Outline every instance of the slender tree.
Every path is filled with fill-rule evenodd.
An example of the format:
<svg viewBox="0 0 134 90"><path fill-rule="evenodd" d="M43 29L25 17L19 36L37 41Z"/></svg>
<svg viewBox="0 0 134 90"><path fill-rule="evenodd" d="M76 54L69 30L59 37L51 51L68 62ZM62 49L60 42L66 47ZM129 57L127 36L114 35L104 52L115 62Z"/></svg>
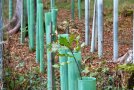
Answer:
<svg viewBox="0 0 134 90"><path fill-rule="evenodd" d="M97 12L98 16L98 54L99 58L101 58L103 54L103 0L98 0L97 2L98 14Z"/></svg>
<svg viewBox="0 0 134 90"><path fill-rule="evenodd" d="M118 59L118 0L114 0L114 9L113 14L114 12L114 16L113 20L114 18L113 23L113 30L114 28L113 33L113 41L114 39L113 44L113 59L114 61Z"/></svg>
<svg viewBox="0 0 134 90"><path fill-rule="evenodd" d="M89 36L90 37L89 33L90 29L89 20L89 9L90 11L89 6L90 0L85 0L85 41L86 45L89 45L89 38L90 40Z"/></svg>
<svg viewBox="0 0 134 90"><path fill-rule="evenodd" d="M96 9L97 11L96 6L97 5L96 0L94 2L94 10L93 21L92 30L92 34L91 47L91 52L94 52L95 50L95 37L97 33L96 32L97 30L96 27L97 29L96 24L96 18L97 20L96 14L97 16Z"/></svg>
<svg viewBox="0 0 134 90"><path fill-rule="evenodd" d="M21 21L22 9L22 5L23 1L22 3L23 0L16 0L16 5L14 13L12 18L5 26L4 25L2 29L8 29L8 34L13 34L17 32L19 29L20 31ZM35 4L36 2L35 1L37 0L33 0L34 4L35 5L37 4ZM34 13L35 15L36 13L36 9L33 10L35 10ZM26 18L26 22L29 20ZM28 16L28 12L27 15L26 17ZM25 0L28 1L30 0ZM37 6L33 6L35 7ZM5 0L3 0L3 1L4 1ZM28 4L28 6L29 6L29 5ZM9 27L10 27L10 28L9 29Z"/></svg>

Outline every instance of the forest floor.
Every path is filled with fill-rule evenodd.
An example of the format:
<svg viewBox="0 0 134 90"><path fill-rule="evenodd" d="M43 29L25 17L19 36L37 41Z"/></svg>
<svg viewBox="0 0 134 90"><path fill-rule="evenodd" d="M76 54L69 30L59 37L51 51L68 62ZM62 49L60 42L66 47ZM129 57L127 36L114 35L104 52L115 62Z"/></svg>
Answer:
<svg viewBox="0 0 134 90"><path fill-rule="evenodd" d="M26 37L26 40L24 44L20 44L20 32L17 33L9 37L9 39L8 43L4 45L4 60L5 82L5 86L10 90L25 90L29 88L34 88L31 90L45 90L47 82L47 75L46 71L45 74L39 74L39 64L36 63L35 56L35 52L30 52L28 46L28 37ZM117 74L117 76L113 76L116 74L117 67L118 65L111 62L106 62L108 61L112 61L113 55L113 23L112 18L107 17L106 13L112 14L112 11L106 11L107 13L104 12L104 51L102 59L98 58L97 52L93 53L90 53L90 46L86 46L86 47L82 49L82 57L84 61L82 62L84 66L91 66L88 68L97 79L98 89L96 90L101 90L108 87L105 86L111 85L105 83L109 76L114 77L115 77L115 87L121 86L120 85L120 84L125 87L127 83L127 78L124 80L123 76L121 79ZM127 15L122 13L119 17L119 57L123 55L131 48L132 48L132 15ZM80 42L84 42L84 36L85 32L84 23L84 17L80 20L76 17L74 22L77 29L72 28L71 32L75 32L82 37ZM61 23L67 20L72 20L70 19L71 14L69 10L64 9L60 9L58 12L58 23ZM59 88L59 69L56 69L56 87ZM105 70L107 71L103 73L105 74L102 74L98 71L95 70L102 68L102 71ZM47 65L46 54L45 56L45 70L48 70L47 69ZM90 36L91 34L92 24L92 20L90 20ZM87 73L86 76L89 76L89 73ZM108 71L108 75L106 74ZM90 38L91 40L91 35ZM91 63L92 60L92 65ZM102 63L99 62L104 62Z"/></svg>

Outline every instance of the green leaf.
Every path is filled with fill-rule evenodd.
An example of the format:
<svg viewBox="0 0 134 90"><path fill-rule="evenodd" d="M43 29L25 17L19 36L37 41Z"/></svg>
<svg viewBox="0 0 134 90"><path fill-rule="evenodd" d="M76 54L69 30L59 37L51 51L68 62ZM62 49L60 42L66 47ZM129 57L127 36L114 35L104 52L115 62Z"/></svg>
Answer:
<svg viewBox="0 0 134 90"><path fill-rule="evenodd" d="M78 46L74 48L74 52L79 52L80 50L80 46Z"/></svg>
<svg viewBox="0 0 134 90"><path fill-rule="evenodd" d="M117 67L121 70L123 70L129 72L134 72L134 64L122 64L124 65L120 65Z"/></svg>
<svg viewBox="0 0 134 90"><path fill-rule="evenodd" d="M60 67L59 64L54 64L53 67L55 68L59 68Z"/></svg>
<svg viewBox="0 0 134 90"><path fill-rule="evenodd" d="M24 76L20 76L19 78L19 82L21 82L25 79Z"/></svg>
<svg viewBox="0 0 134 90"><path fill-rule="evenodd" d="M70 47L70 45L67 38L65 37L60 37L59 40L59 44L62 46Z"/></svg>
<svg viewBox="0 0 134 90"><path fill-rule="evenodd" d="M71 46L72 45L74 40L75 40L75 35L73 34L71 34L69 38L69 42Z"/></svg>
<svg viewBox="0 0 134 90"><path fill-rule="evenodd" d="M66 56L66 54L62 54L58 53L58 57L59 56L63 57Z"/></svg>

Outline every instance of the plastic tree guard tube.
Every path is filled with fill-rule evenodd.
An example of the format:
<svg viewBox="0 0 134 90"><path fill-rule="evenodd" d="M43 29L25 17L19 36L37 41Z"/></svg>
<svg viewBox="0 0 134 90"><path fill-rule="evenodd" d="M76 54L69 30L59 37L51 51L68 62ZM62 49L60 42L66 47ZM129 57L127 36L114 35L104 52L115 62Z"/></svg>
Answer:
<svg viewBox="0 0 134 90"><path fill-rule="evenodd" d="M36 4L42 3L42 0L36 0Z"/></svg>
<svg viewBox="0 0 134 90"><path fill-rule="evenodd" d="M78 0L78 11L79 21L81 18L81 0Z"/></svg>
<svg viewBox="0 0 134 90"><path fill-rule="evenodd" d="M45 22L46 34L46 43L47 45L51 43L49 42L51 42L49 37L50 33L50 28L51 16L51 12L47 12L46 14L45 12Z"/></svg>
<svg viewBox="0 0 134 90"><path fill-rule="evenodd" d="M43 4L39 4L39 38L40 52L40 72L43 73L44 73L45 69L44 71L44 33L43 20Z"/></svg>
<svg viewBox="0 0 134 90"><path fill-rule="evenodd" d="M50 5L51 3L50 7L51 9L55 8L55 0L51 0L51 1Z"/></svg>
<svg viewBox="0 0 134 90"><path fill-rule="evenodd" d="M41 1L43 0L36 0L36 7L37 5L36 10L36 62L39 63L40 61L40 55L39 42L39 18L38 20L39 16L39 8L38 10L39 6L38 4L43 2Z"/></svg>
<svg viewBox="0 0 134 90"><path fill-rule="evenodd" d="M75 8L75 0L71 0L71 14L72 20L74 20L74 16Z"/></svg>
<svg viewBox="0 0 134 90"><path fill-rule="evenodd" d="M59 56L59 61L61 65L60 66L60 80L61 86L61 90L68 90L68 67L67 63L68 57L66 56ZM63 48L62 50L62 47L59 51L60 54L67 54L68 50L68 49ZM58 38L62 37L66 37L68 39L69 38L69 34L60 34L59 33Z"/></svg>
<svg viewBox="0 0 134 90"><path fill-rule="evenodd" d="M69 38L69 34L60 34L59 33L58 38L63 37L68 39Z"/></svg>
<svg viewBox="0 0 134 90"><path fill-rule="evenodd" d="M74 57L69 57L68 58L68 87L69 85L68 90L78 90L78 79L80 79L80 72L79 71L76 63ZM81 58L81 52L76 52L78 53L74 53L74 55L76 59L80 66ZM72 56L73 56L69 51L68 55L69 54Z"/></svg>
<svg viewBox="0 0 134 90"><path fill-rule="evenodd" d="M68 90L68 71L67 60L67 56L59 56L59 61L61 65L60 66L60 80L61 86L61 90ZM67 49L60 49L59 52L61 54L67 54Z"/></svg>
<svg viewBox="0 0 134 90"><path fill-rule="evenodd" d="M29 9L28 10L28 19L29 17L28 25L29 23L28 28L29 42L29 47L30 51L33 51L34 49L34 1L32 0L28 0L28 5L27 5Z"/></svg>
<svg viewBox="0 0 134 90"><path fill-rule="evenodd" d="M96 90L96 78L90 77L83 77L82 80L78 80L78 90Z"/></svg>
<svg viewBox="0 0 134 90"><path fill-rule="evenodd" d="M48 48L47 49L47 82L48 80L47 86L47 90L53 90L53 87L55 87L53 81L54 83L54 75L52 69L52 54ZM51 38L50 34L50 30L51 16L51 12L47 12L46 14L45 12L45 21L46 35L46 43L48 46L51 42L50 36Z"/></svg>
<svg viewBox="0 0 134 90"><path fill-rule="evenodd" d="M55 33L57 25L57 15L58 9L51 9L51 14L52 26L52 35L53 33L52 41L55 41L56 40Z"/></svg>
<svg viewBox="0 0 134 90"><path fill-rule="evenodd" d="M39 0L37 0L37 7L36 20L36 62L39 63L40 61L40 50L39 37Z"/></svg>
<svg viewBox="0 0 134 90"><path fill-rule="evenodd" d="M27 9L26 11L27 7L26 8L27 4L26 0L24 0L22 1L23 5L22 3L22 9L21 22L21 39L20 40L21 44L23 44L25 40L26 30L26 19L27 11L26 13Z"/></svg>
<svg viewBox="0 0 134 90"><path fill-rule="evenodd" d="M57 17L58 9L51 9L51 17L53 26L53 30L52 33L54 34L56 29L57 23Z"/></svg>
<svg viewBox="0 0 134 90"><path fill-rule="evenodd" d="M29 44L29 48L31 51L31 47L30 40L31 40L30 37L30 0L27 0L27 9L28 21L28 32Z"/></svg>
<svg viewBox="0 0 134 90"><path fill-rule="evenodd" d="M13 16L13 0L9 0L9 20L11 20Z"/></svg>

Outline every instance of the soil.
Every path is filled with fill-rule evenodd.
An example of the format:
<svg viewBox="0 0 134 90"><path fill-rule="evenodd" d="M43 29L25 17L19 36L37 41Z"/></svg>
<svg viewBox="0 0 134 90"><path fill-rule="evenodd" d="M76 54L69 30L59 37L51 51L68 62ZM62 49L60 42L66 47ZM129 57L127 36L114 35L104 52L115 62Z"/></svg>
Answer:
<svg viewBox="0 0 134 90"><path fill-rule="evenodd" d="M30 68L30 67L35 66L39 67L39 64L36 64L35 56L35 52L30 52L28 46L28 37L26 37L25 42L22 46L20 43L20 32L18 32L18 33L11 36L8 43L4 45L4 52L5 60L4 58L5 64L4 62L4 67L8 67L7 66L11 68L16 72L20 73L24 73L29 72ZM98 66L97 65L96 63L103 61L112 61L113 55L113 27L112 20L109 20L108 17L104 17L104 51L104 55L102 59L99 59L97 55L97 52L93 53L90 53L90 46L86 46L82 51L82 56L84 60L87 58L88 58L86 61L87 66L90 62L90 59L92 59L87 57L92 57L94 64L94 68ZM121 56L125 54L131 47L132 49L132 17L130 16L126 16L120 15L119 18L119 56ZM84 18L83 18L80 20L79 21L77 16L75 19L75 25L76 25L78 29L77 28L77 33L80 34L81 38L81 41L79 42L83 42L84 40ZM66 20L70 20L71 16L70 11L65 9L60 9L58 13L58 23ZM24 67L20 69L15 67L21 62L23 62L25 63ZM116 67L116 64L108 62L107 63L107 67L112 68ZM91 21L93 20L90 20L90 38L91 36L91 31L92 23ZM45 58L45 64L47 63L46 56ZM57 78L59 78L59 74L57 72ZM43 76L46 78L46 72ZM45 68L46 70L46 67Z"/></svg>

